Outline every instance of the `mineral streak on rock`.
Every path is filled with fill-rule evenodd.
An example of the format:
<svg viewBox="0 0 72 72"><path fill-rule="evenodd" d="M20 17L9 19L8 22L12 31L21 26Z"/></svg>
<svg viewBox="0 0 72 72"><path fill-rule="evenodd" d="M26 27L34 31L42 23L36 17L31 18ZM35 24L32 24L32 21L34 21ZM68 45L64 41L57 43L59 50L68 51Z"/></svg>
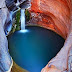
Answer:
<svg viewBox="0 0 72 72"><path fill-rule="evenodd" d="M31 20L28 22L31 23L41 25L46 28L50 29L56 32L65 38L66 38L69 30L70 24L70 0L50 0L52 1L48 0L31 0L31 3L32 5L30 10L31 14Z"/></svg>

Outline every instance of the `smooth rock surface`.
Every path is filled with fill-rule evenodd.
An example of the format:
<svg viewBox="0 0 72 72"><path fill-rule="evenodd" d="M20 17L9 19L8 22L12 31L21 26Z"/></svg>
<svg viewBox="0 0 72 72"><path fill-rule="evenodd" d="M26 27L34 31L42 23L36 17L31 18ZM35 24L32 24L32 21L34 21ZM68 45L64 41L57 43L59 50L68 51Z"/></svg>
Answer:
<svg viewBox="0 0 72 72"><path fill-rule="evenodd" d="M6 21L10 20L7 18L10 16L6 16L10 13L9 12L7 8L1 8L0 11L0 72L5 72L9 70L12 64L12 61L10 55L8 51L8 43L4 30L4 28Z"/></svg>
<svg viewBox="0 0 72 72"><path fill-rule="evenodd" d="M64 37L66 39L67 36L70 28L70 12L71 0L50 0L52 1L48 0L31 0L31 4L32 4L30 9L31 17L30 22L29 20L28 24L36 24L40 25L44 27L52 30Z"/></svg>

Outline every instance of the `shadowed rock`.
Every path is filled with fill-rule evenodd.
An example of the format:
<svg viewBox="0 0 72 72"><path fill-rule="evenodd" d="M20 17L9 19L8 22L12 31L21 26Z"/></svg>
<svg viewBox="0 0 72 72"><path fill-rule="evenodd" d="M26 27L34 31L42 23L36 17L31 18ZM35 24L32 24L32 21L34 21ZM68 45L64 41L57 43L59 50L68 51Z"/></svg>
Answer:
<svg viewBox="0 0 72 72"><path fill-rule="evenodd" d="M9 12L8 12L8 9L6 7L3 6L3 4L2 3L4 3L4 0L2 0L0 1L1 4L0 5L2 4L1 9L0 9L0 70L1 70L1 72L5 72L8 71L12 63L11 58L8 52L8 42L4 31L4 25L7 19L7 16ZM1 2L3 2L1 3ZM3 8L4 7L4 8Z"/></svg>

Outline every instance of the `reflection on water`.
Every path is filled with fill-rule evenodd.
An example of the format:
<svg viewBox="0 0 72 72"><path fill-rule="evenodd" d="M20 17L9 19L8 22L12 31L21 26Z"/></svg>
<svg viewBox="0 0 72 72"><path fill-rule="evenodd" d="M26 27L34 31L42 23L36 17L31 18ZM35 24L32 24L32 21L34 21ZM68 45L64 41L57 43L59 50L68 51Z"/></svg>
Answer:
<svg viewBox="0 0 72 72"><path fill-rule="evenodd" d="M25 33L26 33L30 31L26 29L25 30L21 30L18 32Z"/></svg>

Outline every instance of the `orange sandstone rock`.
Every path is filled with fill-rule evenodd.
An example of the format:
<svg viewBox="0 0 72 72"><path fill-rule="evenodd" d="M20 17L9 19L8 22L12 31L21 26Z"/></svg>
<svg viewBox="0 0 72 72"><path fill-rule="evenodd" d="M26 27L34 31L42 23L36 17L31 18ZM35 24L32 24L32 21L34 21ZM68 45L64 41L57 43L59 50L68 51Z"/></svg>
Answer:
<svg viewBox="0 0 72 72"><path fill-rule="evenodd" d="M32 0L31 3L32 5L30 10L31 16L31 18L30 23L37 24L49 29L50 29L56 32L65 38L66 38L69 31L70 23L70 1L72 0Z"/></svg>
<svg viewBox="0 0 72 72"><path fill-rule="evenodd" d="M33 0L31 1L32 5L30 9L31 17L30 21L27 23L32 24L37 24L44 27L48 29L50 29L54 31L59 34L66 39L65 43L63 47L57 55L51 60L50 61L42 70L41 72L64 72L68 70L68 64L67 60L68 62L69 53L68 53L70 50L70 46L72 46L72 24L71 26L72 21L71 14L72 16L72 11L71 6L72 8L71 1L72 0ZM47 66L50 65L50 67Z"/></svg>

